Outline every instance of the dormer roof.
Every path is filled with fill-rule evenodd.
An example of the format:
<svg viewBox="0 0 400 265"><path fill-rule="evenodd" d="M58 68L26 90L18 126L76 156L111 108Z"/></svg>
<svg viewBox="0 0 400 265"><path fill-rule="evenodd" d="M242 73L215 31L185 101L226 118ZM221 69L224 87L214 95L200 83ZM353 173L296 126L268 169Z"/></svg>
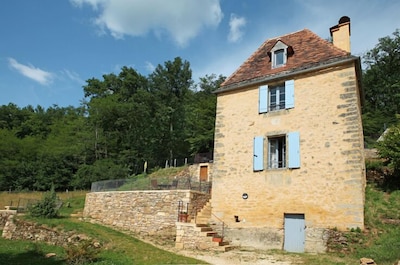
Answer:
<svg viewBox="0 0 400 265"><path fill-rule="evenodd" d="M350 53L338 48L328 41L321 38L309 30L305 29L303 30L267 40L222 84L220 89L215 92L223 91L246 86L268 78L272 78L280 75L294 73L304 69L313 68L318 66L348 59L356 60L358 58L351 55ZM279 43L287 44L288 50L287 61L285 65L274 69L271 64L271 50Z"/></svg>

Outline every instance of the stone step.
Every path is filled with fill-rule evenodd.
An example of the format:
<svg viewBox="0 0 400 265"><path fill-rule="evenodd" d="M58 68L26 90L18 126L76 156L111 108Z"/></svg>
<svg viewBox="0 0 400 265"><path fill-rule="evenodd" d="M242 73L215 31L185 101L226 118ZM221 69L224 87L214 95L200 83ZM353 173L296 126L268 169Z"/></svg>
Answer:
<svg viewBox="0 0 400 265"><path fill-rule="evenodd" d="M196 224L202 224L207 225L208 223L208 219L196 219Z"/></svg>
<svg viewBox="0 0 400 265"><path fill-rule="evenodd" d="M218 234L217 232L213 231L208 231L204 232L201 232L201 236L207 237L211 237Z"/></svg>
<svg viewBox="0 0 400 265"><path fill-rule="evenodd" d="M226 252L233 249L234 247L230 245L226 245L222 246L216 247L216 251Z"/></svg>
<svg viewBox="0 0 400 265"><path fill-rule="evenodd" d="M231 244L227 241L223 241L221 242L212 242L213 246L217 247L222 246L226 246Z"/></svg>
<svg viewBox="0 0 400 265"><path fill-rule="evenodd" d="M209 232L214 230L210 227L203 226L205 227L197 227L196 226L195 231L205 232Z"/></svg>

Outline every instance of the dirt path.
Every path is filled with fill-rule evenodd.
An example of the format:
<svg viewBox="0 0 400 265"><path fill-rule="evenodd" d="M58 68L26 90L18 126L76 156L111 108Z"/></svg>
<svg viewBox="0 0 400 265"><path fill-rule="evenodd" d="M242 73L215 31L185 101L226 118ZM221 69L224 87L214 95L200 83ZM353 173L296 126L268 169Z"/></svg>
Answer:
<svg viewBox="0 0 400 265"><path fill-rule="evenodd" d="M234 249L227 252L188 251L186 250L178 251L178 253L183 255L192 257L201 260L205 261L211 264L220 265L267 265L271 264L276 265L287 265L300 264L292 260L291 261L288 257L284 257L279 255L274 255L266 254L261 251L253 250Z"/></svg>
<svg viewBox="0 0 400 265"><path fill-rule="evenodd" d="M268 254L264 251L254 249L242 248L235 248L226 252L211 251L203 250L179 250L175 248L175 242L171 238L159 237L147 237L143 238L137 237L142 240L164 250L178 254L198 259L214 265L271 265L287 265L302 264L300 259L293 256L285 256L281 254Z"/></svg>

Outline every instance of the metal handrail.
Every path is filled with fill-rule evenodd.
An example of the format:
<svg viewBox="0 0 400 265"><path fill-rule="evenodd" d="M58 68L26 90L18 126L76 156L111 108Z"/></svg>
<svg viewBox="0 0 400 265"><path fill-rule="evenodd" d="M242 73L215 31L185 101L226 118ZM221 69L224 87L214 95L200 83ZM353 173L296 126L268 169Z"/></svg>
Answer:
<svg viewBox="0 0 400 265"><path fill-rule="evenodd" d="M210 214L215 217L217 219L222 223L222 233L221 237L223 238L224 237L224 233L225 227L226 225L224 221L219 218L219 217L212 213Z"/></svg>

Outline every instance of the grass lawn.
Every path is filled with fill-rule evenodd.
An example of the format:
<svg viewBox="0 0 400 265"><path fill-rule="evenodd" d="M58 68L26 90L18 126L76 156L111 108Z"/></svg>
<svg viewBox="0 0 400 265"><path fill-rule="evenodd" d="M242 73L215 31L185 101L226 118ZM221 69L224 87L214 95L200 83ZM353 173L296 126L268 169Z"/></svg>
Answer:
<svg viewBox="0 0 400 265"><path fill-rule="evenodd" d="M206 264L203 262L192 258L186 257L162 250L128 235L103 226L81 221L76 218L70 218L69 215L83 210L85 193L79 192L80 193L69 192L69 198L65 197L64 204L60 211L60 217L53 219L31 218L28 216L18 217L51 227L68 231L75 231L78 233L82 233L95 239L100 242L102 246L97 259L93 264L111 264L116 265L139 264ZM65 264L66 251L61 247L57 247L39 243L35 243L27 241L13 241L0 238L0 264L24 264L35 265L58 264ZM51 258L45 258L46 253L56 253L56 256ZM30 194L19 194L25 198Z"/></svg>

